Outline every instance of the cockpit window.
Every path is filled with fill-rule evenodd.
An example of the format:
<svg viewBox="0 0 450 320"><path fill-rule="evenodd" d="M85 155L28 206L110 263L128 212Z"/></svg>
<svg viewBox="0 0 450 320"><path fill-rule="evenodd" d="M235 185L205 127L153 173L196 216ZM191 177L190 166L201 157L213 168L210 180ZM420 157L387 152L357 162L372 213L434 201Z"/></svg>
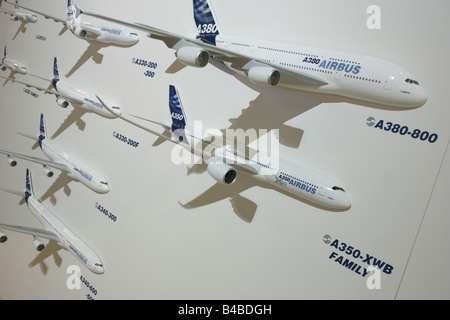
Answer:
<svg viewBox="0 0 450 320"><path fill-rule="evenodd" d="M339 191L337 190L344 192L346 191L344 189L337 186L335 186L331 188L334 189L332 190Z"/></svg>
<svg viewBox="0 0 450 320"><path fill-rule="evenodd" d="M103 181L100 181L100 183L104 185L108 185L108 183Z"/></svg>
<svg viewBox="0 0 450 320"><path fill-rule="evenodd" d="M417 85L419 85L419 82L415 80L409 78L405 80L405 82Z"/></svg>

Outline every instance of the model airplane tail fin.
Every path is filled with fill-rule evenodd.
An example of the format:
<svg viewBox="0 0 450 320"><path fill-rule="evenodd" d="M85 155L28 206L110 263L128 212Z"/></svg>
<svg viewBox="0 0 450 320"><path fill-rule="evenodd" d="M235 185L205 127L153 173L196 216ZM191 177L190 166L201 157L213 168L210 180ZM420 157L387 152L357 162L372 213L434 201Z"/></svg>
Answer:
<svg viewBox="0 0 450 320"><path fill-rule="evenodd" d="M68 0L67 11L67 20L72 22L73 23L77 21L82 13L82 11L77 5L73 4L73 2L72 0Z"/></svg>
<svg viewBox="0 0 450 320"><path fill-rule="evenodd" d="M180 141L188 144L188 140L187 140L185 131L186 127L186 118L181 101L179 97L178 90L173 85L169 85L169 104L170 114L172 121L171 130L173 135Z"/></svg>
<svg viewBox="0 0 450 320"><path fill-rule="evenodd" d="M42 149L42 143L46 138L46 126L44 116L45 115L41 114L40 123L40 132L38 140L40 146Z"/></svg>
<svg viewBox="0 0 450 320"><path fill-rule="evenodd" d="M29 197L34 195L33 190L32 184L31 171L28 169L27 168L26 175L26 182L25 199L28 204L28 201Z"/></svg>
<svg viewBox="0 0 450 320"><path fill-rule="evenodd" d="M207 0L193 0L194 17L197 28L199 34L197 38L204 42L209 44L216 45L216 36L219 35L219 27L214 18L214 15L210 5Z"/></svg>
<svg viewBox="0 0 450 320"><path fill-rule="evenodd" d="M53 72L53 77L52 84L55 89L56 90L57 90L56 86L57 82L61 81L60 80L60 77L58 63L56 56L54 59Z"/></svg>

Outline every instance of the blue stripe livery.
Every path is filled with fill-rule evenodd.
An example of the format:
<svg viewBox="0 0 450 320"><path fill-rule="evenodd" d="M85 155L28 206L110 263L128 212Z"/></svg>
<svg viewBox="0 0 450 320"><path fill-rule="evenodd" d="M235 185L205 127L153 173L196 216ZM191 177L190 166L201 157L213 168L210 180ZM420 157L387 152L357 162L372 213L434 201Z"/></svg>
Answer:
<svg viewBox="0 0 450 320"><path fill-rule="evenodd" d="M31 173L29 169L27 169L26 174L26 184L25 199L28 204L28 201L29 197L33 195L32 183L31 178Z"/></svg>
<svg viewBox="0 0 450 320"><path fill-rule="evenodd" d="M212 11L209 5L207 0L193 0L194 17L196 25L198 30L198 34L197 39L200 39L202 42L214 45L216 45L216 37L219 33L218 26L215 21Z"/></svg>
<svg viewBox="0 0 450 320"><path fill-rule="evenodd" d="M57 89L56 85L58 84L56 83L60 81L59 70L57 59L55 56L54 60L53 73L53 77L52 84L56 91Z"/></svg>
<svg viewBox="0 0 450 320"><path fill-rule="evenodd" d="M185 134L186 120L185 116L179 96L175 86L171 85L169 87L169 105L170 113L172 120L172 127L171 125L172 134L181 142L188 144L188 142Z"/></svg>
<svg viewBox="0 0 450 320"><path fill-rule="evenodd" d="M40 133L38 141L41 148L42 148L42 141L45 140L46 136L46 129L44 116L45 115L41 114L40 123Z"/></svg>

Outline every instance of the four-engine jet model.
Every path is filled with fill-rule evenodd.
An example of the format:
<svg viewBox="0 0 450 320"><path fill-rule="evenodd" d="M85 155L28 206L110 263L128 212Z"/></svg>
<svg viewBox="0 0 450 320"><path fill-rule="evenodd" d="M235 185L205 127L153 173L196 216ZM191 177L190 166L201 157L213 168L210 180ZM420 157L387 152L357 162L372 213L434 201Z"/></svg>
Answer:
<svg viewBox="0 0 450 320"><path fill-rule="evenodd" d="M294 195L303 198L327 208L339 210L346 210L350 208L351 204L348 196L344 189L331 179L313 170L280 160L279 167L274 167L261 163L257 160L242 156L228 146L218 146L206 141L201 137L192 135L185 129L187 124L186 119L178 93L175 87L171 85L169 89L169 106L172 123L171 127L151 120L147 120L157 124L171 131L175 140L139 124L122 116L118 117L163 139L181 145L194 154L204 158L208 164L207 171L218 182L225 185L230 185L237 179L237 170L247 174L257 180L268 183ZM105 108L109 109L107 105L99 98Z"/></svg>
<svg viewBox="0 0 450 320"><path fill-rule="evenodd" d="M1 70L4 71L7 69L11 70L14 73L27 74L28 70L27 67L7 57L7 49L5 45L4 52L4 56L2 60L1 61Z"/></svg>
<svg viewBox="0 0 450 320"><path fill-rule="evenodd" d="M0 8L0 11L4 12L11 15L11 20L17 21L19 20L25 23L29 22L34 23L38 21L38 16L27 13L19 12L18 0L16 0L15 3L15 10L11 11ZM0 7L2 1L0 0Z"/></svg>
<svg viewBox="0 0 450 320"><path fill-rule="evenodd" d="M70 102L75 106L83 108L89 111L94 112L103 116L111 118L120 115L122 110L117 106L110 107L113 109L113 113L112 113L105 109L102 104L98 101L94 95L73 87L67 84L60 79L60 75L57 58L54 58L53 73L53 80L50 82L56 91L51 90L28 83L16 80L17 79L1 77L8 80L26 85L51 94L54 94L57 98L56 102L61 108L67 108Z"/></svg>
<svg viewBox="0 0 450 320"><path fill-rule="evenodd" d="M44 230L33 228L0 224L0 243L7 241L7 235L1 230L3 229L28 234L34 236L33 243L37 251L41 251L46 247L40 238L57 241L61 246L69 251L87 267L92 272L100 274L104 273L103 263L97 254L59 219L51 212L34 196L32 184L31 174L29 169L27 169L26 178L26 189L24 193L4 189L4 191L15 194L20 196L24 196L28 207L33 214L44 226Z"/></svg>
<svg viewBox="0 0 450 320"><path fill-rule="evenodd" d="M66 20L51 16L45 13L40 12L33 9L18 5L17 6L36 13L54 21L63 23L73 34L79 38L89 40L97 41L103 43L127 46L131 46L139 42L139 37L136 33L117 26L101 26L82 21L80 16L84 13L78 6L72 3L72 0L68 0L67 11L67 16Z"/></svg>
<svg viewBox="0 0 450 320"><path fill-rule="evenodd" d="M54 168L66 173L69 177L78 181L94 191L103 194L109 192L110 188L106 178L104 176L81 161L65 152L55 145L46 137L46 129L44 115L41 114L40 125L40 133L37 138L27 135L24 136L37 140L42 151L50 160L50 161L37 158L4 150L0 150L0 153L8 155L8 162L11 166L15 166L17 163L17 159L21 159L38 163L43 165L45 174L50 177L53 176L53 172L50 168Z"/></svg>
<svg viewBox="0 0 450 320"><path fill-rule="evenodd" d="M187 65L201 68L207 65L211 56L215 60L223 63L231 69L247 77L253 82L265 85L276 86L298 90L336 95L393 107L407 108L421 106L428 100L424 90L410 73L398 65L385 60L358 54L306 47L260 40L246 39L224 36L217 23L210 4L207 0L193 0L195 21L198 32L196 39L178 35L140 23L130 23L96 13L84 11L85 15L93 16L148 32L151 37L163 40L167 46L176 50L176 58L181 62Z"/></svg>

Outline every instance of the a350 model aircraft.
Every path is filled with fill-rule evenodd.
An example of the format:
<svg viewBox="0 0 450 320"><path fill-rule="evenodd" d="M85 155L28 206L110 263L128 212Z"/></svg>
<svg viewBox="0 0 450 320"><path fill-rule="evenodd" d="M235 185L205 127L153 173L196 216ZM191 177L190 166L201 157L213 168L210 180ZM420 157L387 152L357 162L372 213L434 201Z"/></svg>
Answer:
<svg viewBox="0 0 450 320"><path fill-rule="evenodd" d="M103 116L111 118L121 114L121 109L117 106L112 106L113 112L112 113L105 109L101 103L96 99L95 95L73 87L69 85L64 81L61 80L60 75L57 58L55 56L53 67L53 79L51 83L53 87L56 91L51 90L29 83L16 80L12 78L0 77L5 79L32 87L50 94L54 94L57 98L56 103L63 108L67 108L70 102L76 107L80 107L88 111L94 112Z"/></svg>
<svg viewBox="0 0 450 320"><path fill-rule="evenodd" d="M5 189L4 191L24 197L28 207L33 214L44 226L44 230L28 227L0 224L0 243L7 242L7 235L1 230L3 229L28 234L33 236L33 244L38 251L41 251L46 247L40 238L51 240L58 242L61 246L69 251L88 268L92 272L100 274L104 273L103 263L97 254L59 219L50 211L34 196L32 184L31 173L27 168L26 179L26 189L23 193Z"/></svg>
<svg viewBox="0 0 450 320"><path fill-rule="evenodd" d="M84 11L84 14L123 24L149 33L150 37L156 38L164 41L168 47L176 50L176 58L181 62L187 65L201 68L207 65L211 57L215 60L223 63L231 69L247 77L253 82L265 85L276 86L298 90L336 95L393 107L405 108L418 107L424 104L427 100L427 95L414 76L402 67L382 59L358 54L293 45L262 40L245 39L236 37L224 36L217 23L211 7L211 1L203 0L193 0L194 12L194 17L198 33L196 38L179 35L140 23L130 23L96 13Z"/></svg>
<svg viewBox="0 0 450 320"><path fill-rule="evenodd" d="M68 0L67 9L67 16L66 20L61 19L17 4L17 6L36 13L43 16L48 19L52 19L56 22L60 22L66 26L73 34L79 38L89 40L97 41L102 43L129 46L133 45L139 42L139 37L136 33L117 26L101 26L82 21L80 16L84 13L77 5L73 4L72 0Z"/></svg>
<svg viewBox="0 0 450 320"><path fill-rule="evenodd" d="M224 185L232 185L235 181L239 171L248 175L259 181L266 182L282 190L327 208L338 210L348 210L351 205L348 193L333 180L311 169L287 162L280 159L278 167L259 162L257 154L252 158L241 155L229 146L219 146L207 141L200 136L191 135L186 128L187 123L179 95L175 87L171 85L169 89L169 106L172 122L171 126L150 120L147 121L158 124L171 131L175 140L137 123L122 116L118 116L129 123L168 141L181 145L194 154L203 158L208 165L207 171L216 181ZM109 109L107 105L99 98L105 108Z"/></svg>
<svg viewBox="0 0 450 320"><path fill-rule="evenodd" d="M1 61L1 70L4 71L7 69L14 73L27 74L28 70L26 66L7 57L7 49L5 45L4 52L4 56L2 60Z"/></svg>
<svg viewBox="0 0 450 320"><path fill-rule="evenodd" d="M18 0L16 0L15 3L15 10L13 11L7 10L0 8L0 11L11 15L11 20L17 21L19 20L25 23L29 22L33 23L38 21L38 17L35 15L27 13L19 12L19 9ZM1 7L2 0L0 0L0 5Z"/></svg>
<svg viewBox="0 0 450 320"><path fill-rule="evenodd" d="M4 154L8 156L8 163L12 166L17 166L17 159L21 159L38 163L43 165L45 174L49 177L53 176L53 172L51 168L57 169L67 174L70 178L75 179L94 191L103 194L109 192L110 188L106 178L100 173L78 159L65 152L49 140L46 135L46 129L44 115L41 114L40 125L40 133L37 138L29 135L24 135L24 136L37 140L42 151L50 160L50 161L12 152L4 150L0 150L0 153Z"/></svg>

